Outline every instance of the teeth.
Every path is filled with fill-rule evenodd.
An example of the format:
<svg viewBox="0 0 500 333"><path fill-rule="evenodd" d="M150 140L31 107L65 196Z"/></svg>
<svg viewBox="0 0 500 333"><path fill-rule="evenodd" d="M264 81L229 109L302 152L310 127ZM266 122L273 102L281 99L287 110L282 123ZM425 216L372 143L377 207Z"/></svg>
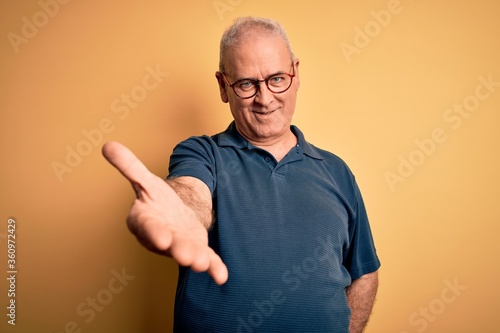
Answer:
<svg viewBox="0 0 500 333"><path fill-rule="evenodd" d="M268 112L255 112L262 115L268 115L274 112L275 111L270 111Z"/></svg>

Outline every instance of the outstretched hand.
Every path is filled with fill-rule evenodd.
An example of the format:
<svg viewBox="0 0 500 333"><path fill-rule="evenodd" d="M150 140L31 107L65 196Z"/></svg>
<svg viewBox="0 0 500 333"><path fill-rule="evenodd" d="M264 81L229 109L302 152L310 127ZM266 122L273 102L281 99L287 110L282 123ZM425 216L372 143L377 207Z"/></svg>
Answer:
<svg viewBox="0 0 500 333"><path fill-rule="evenodd" d="M228 271L221 259L208 244L208 232L195 213L164 180L151 173L146 167L129 149L117 142L108 142L103 147L102 151L105 158L129 180L136 193L136 197L127 218L128 227L142 245L154 252L171 257L180 265L190 267L193 271L200 272L206 271L218 285L226 282L228 278Z"/></svg>

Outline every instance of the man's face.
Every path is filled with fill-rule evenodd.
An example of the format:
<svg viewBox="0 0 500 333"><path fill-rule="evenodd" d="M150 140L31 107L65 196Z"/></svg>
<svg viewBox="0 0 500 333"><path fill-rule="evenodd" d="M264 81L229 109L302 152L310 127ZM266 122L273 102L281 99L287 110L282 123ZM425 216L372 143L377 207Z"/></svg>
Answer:
<svg viewBox="0 0 500 333"><path fill-rule="evenodd" d="M290 88L283 93L275 94L268 89L264 82L261 82L257 93L254 97L246 99L239 98L224 80L221 73L216 74L219 84L222 102L228 102L238 130L246 139L255 144L271 144L276 142L290 134L290 126L295 107L297 93L300 83L298 75L298 59L292 64L291 56L285 43L280 37L274 35L268 36L261 32L254 32L244 38L240 45L228 50L225 64L227 81L232 83L245 78L263 80L276 73L284 73L295 74Z"/></svg>

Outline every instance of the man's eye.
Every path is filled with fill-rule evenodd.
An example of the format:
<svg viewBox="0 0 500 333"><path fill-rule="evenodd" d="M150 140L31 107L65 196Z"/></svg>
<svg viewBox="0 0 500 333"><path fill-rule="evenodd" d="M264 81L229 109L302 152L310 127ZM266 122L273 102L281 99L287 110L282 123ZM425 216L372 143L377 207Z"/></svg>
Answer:
<svg viewBox="0 0 500 333"><path fill-rule="evenodd" d="M285 80L285 77L281 75L276 75L278 76L274 76L269 79L269 84L274 85L278 85L282 84Z"/></svg>
<svg viewBox="0 0 500 333"><path fill-rule="evenodd" d="M247 90L252 88L254 84L253 82L248 80L249 81L242 81L238 83L238 87L243 90Z"/></svg>

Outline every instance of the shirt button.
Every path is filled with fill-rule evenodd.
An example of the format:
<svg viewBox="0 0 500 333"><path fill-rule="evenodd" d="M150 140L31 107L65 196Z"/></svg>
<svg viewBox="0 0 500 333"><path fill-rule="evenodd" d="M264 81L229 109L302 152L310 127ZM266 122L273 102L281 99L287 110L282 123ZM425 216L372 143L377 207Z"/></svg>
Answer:
<svg viewBox="0 0 500 333"><path fill-rule="evenodd" d="M266 157L265 160L267 162L269 162L271 160L270 157Z"/></svg>

